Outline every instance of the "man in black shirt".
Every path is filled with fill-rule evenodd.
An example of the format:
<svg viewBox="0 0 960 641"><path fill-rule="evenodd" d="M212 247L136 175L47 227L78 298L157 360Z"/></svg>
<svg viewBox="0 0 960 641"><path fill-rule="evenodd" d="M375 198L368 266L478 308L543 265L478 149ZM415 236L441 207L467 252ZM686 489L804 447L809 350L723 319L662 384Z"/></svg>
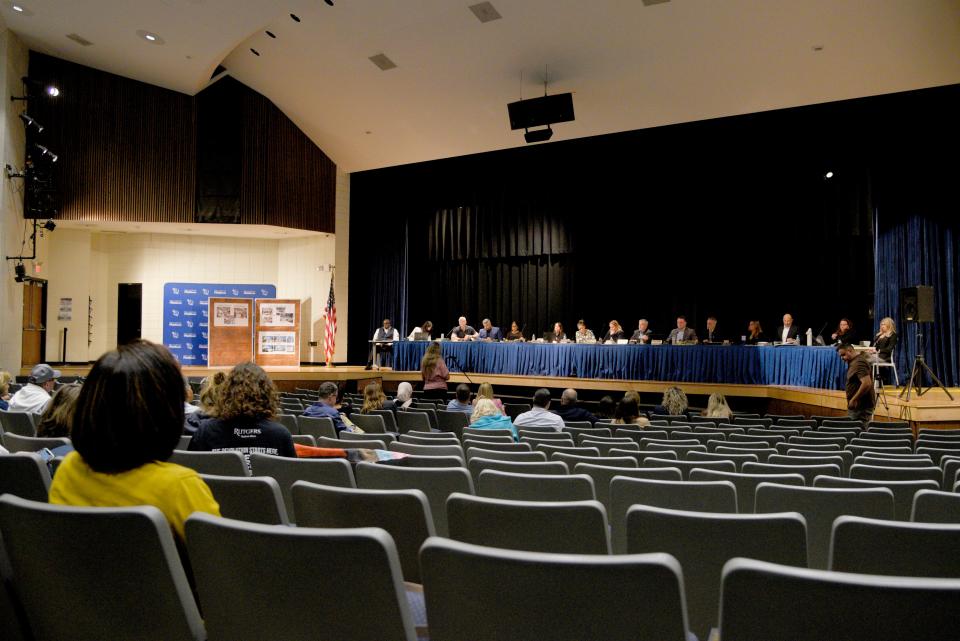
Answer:
<svg viewBox="0 0 960 641"><path fill-rule="evenodd" d="M477 337L477 332L473 327L468 325L465 317L461 316L458 320L458 325L450 331L450 339L454 341L467 340L475 340Z"/></svg>
<svg viewBox="0 0 960 641"><path fill-rule="evenodd" d="M872 419L875 407L874 392L874 385L872 377L872 367L864 352L858 353L852 345L846 344L838 347L837 351L841 357L848 365L845 390L848 403L848 416L853 419L860 420L866 424Z"/></svg>
<svg viewBox="0 0 960 641"><path fill-rule="evenodd" d="M562 393L560 406L554 409L553 412L561 417L565 422L576 421L588 421L592 424L596 423L597 417L590 412L577 406L578 397L575 389L567 389Z"/></svg>

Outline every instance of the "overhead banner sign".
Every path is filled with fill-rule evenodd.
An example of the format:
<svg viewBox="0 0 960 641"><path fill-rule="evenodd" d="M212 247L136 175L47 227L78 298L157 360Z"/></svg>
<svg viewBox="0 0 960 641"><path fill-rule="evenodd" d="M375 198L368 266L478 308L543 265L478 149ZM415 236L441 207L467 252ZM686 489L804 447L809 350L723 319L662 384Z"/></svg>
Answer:
<svg viewBox="0 0 960 641"><path fill-rule="evenodd" d="M207 366L208 362L209 315L208 302L209 297L248 298L276 298L276 286L269 284L218 284L196 283L165 283L163 291L163 342L182 365ZM251 319L241 317L231 309L224 308L220 318L217 322L235 325L241 323L250 324Z"/></svg>

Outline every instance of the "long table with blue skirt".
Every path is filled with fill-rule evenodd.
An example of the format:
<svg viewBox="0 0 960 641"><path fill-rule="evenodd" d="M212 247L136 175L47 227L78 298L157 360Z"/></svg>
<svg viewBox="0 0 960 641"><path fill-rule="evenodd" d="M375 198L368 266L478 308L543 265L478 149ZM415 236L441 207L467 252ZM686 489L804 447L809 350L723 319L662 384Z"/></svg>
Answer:
<svg viewBox="0 0 960 641"><path fill-rule="evenodd" d="M847 366L832 347L780 346L694 345L632 345L459 342L443 341L442 351L449 369L454 372L481 373L526 376L572 377L581 378L758 385L781 385L843 390ZM394 346L394 371L417 371L429 341L401 341Z"/></svg>

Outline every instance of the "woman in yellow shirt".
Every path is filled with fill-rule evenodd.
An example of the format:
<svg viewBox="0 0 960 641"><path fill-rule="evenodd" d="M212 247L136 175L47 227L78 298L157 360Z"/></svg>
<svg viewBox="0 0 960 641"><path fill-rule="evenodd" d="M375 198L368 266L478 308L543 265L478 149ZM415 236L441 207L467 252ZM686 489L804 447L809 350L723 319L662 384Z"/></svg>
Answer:
<svg viewBox="0 0 960 641"><path fill-rule="evenodd" d="M194 470L166 462L177 445L184 425L184 386L179 366L166 348L146 341L136 341L104 354L95 364L81 390L73 420L71 437L76 451L69 454L58 469L50 489L49 502L63 505L105 507L152 505L161 510L180 539L184 537L184 522L191 513L198 511L220 516L219 507L209 488Z"/></svg>

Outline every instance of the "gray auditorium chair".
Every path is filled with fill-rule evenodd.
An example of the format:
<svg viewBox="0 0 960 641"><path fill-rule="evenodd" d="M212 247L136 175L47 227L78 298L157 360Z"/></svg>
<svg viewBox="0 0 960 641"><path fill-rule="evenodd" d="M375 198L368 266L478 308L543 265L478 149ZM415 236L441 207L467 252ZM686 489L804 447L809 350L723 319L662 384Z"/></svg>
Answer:
<svg viewBox="0 0 960 641"><path fill-rule="evenodd" d="M192 439L192 435L182 435L179 439L176 449L186 451L189 449L189 445Z"/></svg>
<svg viewBox="0 0 960 641"><path fill-rule="evenodd" d="M492 469L485 469L478 474L477 495L482 497L521 501L574 501L595 500L595 493L592 479L586 475L560 475L515 473Z"/></svg>
<svg viewBox="0 0 960 641"><path fill-rule="evenodd" d="M569 423L568 422L562 431L573 436L575 441L576 439L597 436L612 436L612 430L608 427L576 427Z"/></svg>
<svg viewBox="0 0 960 641"><path fill-rule="evenodd" d="M767 464L772 465L798 466L821 465L835 465L839 467L840 472L839 476L849 476L850 462L851 458L845 458L838 452L833 453L822 453L819 455L809 455L805 454L801 455L780 454L772 455L767 459Z"/></svg>
<svg viewBox="0 0 960 641"><path fill-rule="evenodd" d="M431 641L502 641L506 639L550 639L556 641L591 639L618 641L649 639L683 641L687 639L686 615L682 594L682 573L676 560L665 554L615 556L551 554L497 549L433 537L425 543L421 556Z"/></svg>
<svg viewBox="0 0 960 641"><path fill-rule="evenodd" d="M435 432L431 431L427 432L413 431L400 435L399 441L406 442L419 443L419 439L427 439L441 441L455 441L460 444L460 438L454 433L441 431Z"/></svg>
<svg viewBox="0 0 960 641"><path fill-rule="evenodd" d="M170 525L160 510L151 506L112 508L70 507L30 501L9 495L0 497L0 532L11 566L12 581L36 639L134 639L145 640L190 639L201 641L207 636L178 554Z"/></svg>
<svg viewBox="0 0 960 641"><path fill-rule="evenodd" d="M433 429L429 418L425 412L409 411L400 411L396 413L397 428L400 433L412 431L428 431Z"/></svg>
<svg viewBox="0 0 960 641"><path fill-rule="evenodd" d="M465 451L469 448L473 447L486 450L492 450L504 452L530 452L534 450L531 445L527 443L518 443L514 442L508 437L503 437L504 441L495 441L488 439L484 439L480 440L473 437L467 437L462 442L462 446Z"/></svg>
<svg viewBox="0 0 960 641"><path fill-rule="evenodd" d="M357 412L353 412L350 416L350 420L358 427L368 434L382 434L387 431L385 421L382 415L372 414L364 414Z"/></svg>
<svg viewBox="0 0 960 641"><path fill-rule="evenodd" d="M697 469L707 469L719 471L736 472L736 466L734 462L730 460L716 460L710 461L696 460L692 461L688 460L676 460L653 458L646 458L643 463L643 467L647 468L656 467L660 467L675 468L680 470L683 476L684 480L688 480L692 470Z"/></svg>
<svg viewBox="0 0 960 641"><path fill-rule="evenodd" d="M853 453L856 458L869 452L895 454L912 454L914 450L910 447L887 447L869 446L847 445L844 449Z"/></svg>
<svg viewBox="0 0 960 641"><path fill-rule="evenodd" d="M905 481L928 480L935 481L938 485L942 482L943 474L941 468L933 466L916 468L894 467L880 467L855 463L852 467L850 473L851 478L860 479L886 481L896 481L901 480Z"/></svg>
<svg viewBox="0 0 960 641"><path fill-rule="evenodd" d="M757 456L760 463L765 463L771 455L777 454L777 450L769 447L762 443L754 445L740 442L733 445L718 445L709 451L719 454L753 454Z"/></svg>
<svg viewBox="0 0 960 641"><path fill-rule="evenodd" d="M727 563L723 571L720 638L724 641L765 641L788 638L792 641L822 641L827 638L854 641L908 638L912 641L942 641L946 631L960 629L960 580L894 577L823 571L797 568L748 559L738 558ZM917 613L923 613L922 622L918 624ZM798 601L798 595L802 595L802 607Z"/></svg>
<svg viewBox="0 0 960 641"><path fill-rule="evenodd" d="M352 488L357 486L351 465L347 460L336 458L291 458L260 454L251 454L250 459L252 476L264 476L274 478L279 485L289 519L296 522L296 518L291 490L294 483L301 480L331 486Z"/></svg>
<svg viewBox="0 0 960 641"><path fill-rule="evenodd" d="M174 450L167 462L190 468L201 474L207 474L221 476L249 476L248 466L242 453L234 451L211 452L203 451L186 451Z"/></svg>
<svg viewBox="0 0 960 641"><path fill-rule="evenodd" d="M612 532L612 541L614 553L623 553L626 549L626 515L631 506L637 504L674 509L703 512L737 513L737 498L735 486L728 481L708 482L667 481L616 476L610 481L610 500L611 508L608 514Z"/></svg>
<svg viewBox="0 0 960 641"><path fill-rule="evenodd" d="M295 434L299 433L299 429L296 415L281 413L274 418L274 421L284 426L291 434Z"/></svg>
<svg viewBox="0 0 960 641"><path fill-rule="evenodd" d="M357 464L355 471L358 489L419 489L428 497L436 533L440 536L447 536L446 500L449 495L455 492L474 494L474 483L467 469L460 467L401 467L362 462Z"/></svg>
<svg viewBox="0 0 960 641"><path fill-rule="evenodd" d="M420 584L419 550L425 540L435 534L430 507L426 496L421 490L368 490L328 486L302 481L293 484L292 492L294 507L298 516L298 527L335 528L377 527L387 530L396 545L404 580Z"/></svg>
<svg viewBox="0 0 960 641"><path fill-rule="evenodd" d="M0 427L3 433L10 433L22 436L32 437L36 436L36 426L37 416L32 413L0 410Z"/></svg>
<svg viewBox="0 0 960 641"><path fill-rule="evenodd" d="M598 457L586 456L580 456L556 452L551 455L550 461L561 461L567 464L568 468L572 469L577 463L586 463L616 467L638 467L638 463L636 458L631 456L602 456Z"/></svg>
<svg viewBox="0 0 960 641"><path fill-rule="evenodd" d="M915 522L946 523L955 523L960 524L960 494L953 492L921 490L914 495L914 502L910 519Z"/></svg>
<svg viewBox="0 0 960 641"><path fill-rule="evenodd" d="M556 452L582 456L586 456L599 457L600 455L598 448L584 447L576 447L558 446L542 444L537 444L533 450L543 452L549 457Z"/></svg>
<svg viewBox="0 0 960 641"><path fill-rule="evenodd" d="M824 569L828 567L829 548L833 521L836 517L844 515L863 516L871 518L893 519L895 513L893 493L888 489L882 488L860 489L840 489L816 487L799 487L762 483L756 489L755 513L795 511L803 515L807 522L808 563L810 568Z"/></svg>
<svg viewBox="0 0 960 641"><path fill-rule="evenodd" d="M452 432L458 437L462 436L464 428L469 426L470 416L463 412L455 411L437 410L438 425L438 429L444 432Z"/></svg>
<svg viewBox="0 0 960 641"><path fill-rule="evenodd" d="M624 442L619 442L609 441L603 442L585 439L580 444L581 447L590 447L597 448L601 456L606 457L611 456L610 452L614 449L627 449L639 452L641 447L635 442L628 439Z"/></svg>
<svg viewBox="0 0 960 641"><path fill-rule="evenodd" d="M430 456L443 456L456 457L460 459L462 466L465 462L465 457L462 449L460 445L422 445L400 442L389 443L388 450L395 452L399 452L413 455Z"/></svg>
<svg viewBox="0 0 960 641"><path fill-rule="evenodd" d="M456 456L442 456L420 455L407 455L394 463L397 467L420 468L449 468L447 467L461 468L464 466L462 457Z"/></svg>
<svg viewBox="0 0 960 641"><path fill-rule="evenodd" d="M768 448L775 448L776 444L786 442L788 436L782 435L771 435L771 436L751 434L749 433L742 435L731 435L727 440L729 445L734 445L738 443L766 443Z"/></svg>
<svg viewBox="0 0 960 641"><path fill-rule="evenodd" d="M316 447L316 438L311 435L293 434L291 437L294 444L298 444L306 446Z"/></svg>
<svg viewBox="0 0 960 641"><path fill-rule="evenodd" d="M522 462L543 462L547 461L547 457L545 453L541 452L535 452L528 450L507 451L478 447L471 447L466 450L466 457L467 461L476 457L495 460L513 461Z"/></svg>
<svg viewBox="0 0 960 641"><path fill-rule="evenodd" d="M642 451L647 452L670 451L675 452L680 460L684 460L689 452L708 452L707 446L702 445L668 444L658 443L650 443L645 445L641 444Z"/></svg>
<svg viewBox="0 0 960 641"><path fill-rule="evenodd" d="M504 403L503 405L505 413L514 421L520 414L531 410L531 405L527 404L511 403Z"/></svg>
<svg viewBox="0 0 960 641"><path fill-rule="evenodd" d="M398 431L395 412L390 410L379 409L381 410L370 410L369 415L377 415L383 417L386 432L393 433L397 433Z"/></svg>
<svg viewBox="0 0 960 641"><path fill-rule="evenodd" d="M846 438L832 435L820 434L813 432L808 432L801 436L790 437L787 442L792 444L816 446L835 445L841 448L845 447L849 442Z"/></svg>
<svg viewBox="0 0 960 641"><path fill-rule="evenodd" d="M201 475L220 507L220 512L223 517L246 521L273 525L277 524L288 525L289 521L281 490L277 481L271 477L249 477Z"/></svg>
<svg viewBox="0 0 960 641"><path fill-rule="evenodd" d="M673 468L648 468L626 467L613 467L580 462L571 469L574 474L585 474L591 477L594 483L594 489L597 500L601 502L609 513L611 509L610 492L610 482L616 476L621 476L629 478L636 478L673 481L682 481L682 475L679 469Z"/></svg>
<svg viewBox="0 0 960 641"><path fill-rule="evenodd" d="M944 457L953 456L960 454L957 450L934 447L921 446L918 442L916 449L916 454L925 455L930 456L934 463L938 466Z"/></svg>
<svg viewBox="0 0 960 641"><path fill-rule="evenodd" d="M882 575L949 578L960 579L960 555L956 554L960 546L960 525L894 522L850 516L838 517L834 522L830 562L830 569L835 571Z"/></svg>
<svg viewBox="0 0 960 641"><path fill-rule="evenodd" d="M842 473L840 464L820 464L806 465L792 464L788 465L764 463L745 463L742 468L743 473L750 474L790 474L797 473L804 477L806 485L812 486L814 481L817 476L833 476L840 477Z"/></svg>
<svg viewBox="0 0 960 641"><path fill-rule="evenodd" d="M717 461L729 461L734 463L738 472L744 463L749 462L759 462L758 455L749 453L739 454L726 454L705 452L692 452L688 454L686 461L691 462L704 461L702 462Z"/></svg>
<svg viewBox="0 0 960 641"><path fill-rule="evenodd" d="M21 452L38 452L45 448L53 449L65 445L71 445L70 438L36 437L32 437L22 436L11 433L4 433L0 437L4 446L10 453Z"/></svg>
<svg viewBox="0 0 960 641"><path fill-rule="evenodd" d="M337 438L336 430L332 420L328 417L313 417L299 416L297 422L300 435L301 434L314 436L316 438L324 437L333 439Z"/></svg>
<svg viewBox="0 0 960 641"><path fill-rule="evenodd" d="M47 502L51 478L49 469L38 454L30 452L21 452L12 454L0 454L0 495L9 494L33 501Z"/></svg>
<svg viewBox="0 0 960 641"><path fill-rule="evenodd" d="M398 442L416 445L424 445L431 446L446 445L461 446L461 441L454 436L420 437L411 432L399 436ZM439 432L434 434L440 434Z"/></svg>
<svg viewBox="0 0 960 641"><path fill-rule="evenodd" d="M755 513L754 508L756 487L761 483L776 483L785 485L804 486L806 481L801 474L757 474L735 473L701 469L691 471L689 480L695 482L728 481L734 484L737 493L738 513L749 514Z"/></svg>
<svg viewBox="0 0 960 641"><path fill-rule="evenodd" d="M799 513L763 514L723 514L672 510L635 504L627 513L627 554L662 552L672 555L682 566L690 630L701 639L707 639L712 628L719 627L718 605L720 598L721 575L725 563L733 558L744 557L800 567L807 567L805 519ZM709 536L709 543L705 544L704 535Z"/></svg>
<svg viewBox="0 0 960 641"><path fill-rule="evenodd" d="M300 639L323 638L368 641L391 639L414 641L417 637L406 595L397 550L390 534L378 528L331 529L270 526L194 514L186 521L187 545L210 641L233 639ZM370 616L370 604L376 604L376 616Z"/></svg>
<svg viewBox="0 0 960 641"><path fill-rule="evenodd" d="M841 488L858 488L881 487L889 489L893 493L895 505L895 520L910 521L914 497L919 490L939 490L937 483L929 480L907 481L884 481L828 477L824 476L815 478L814 487Z"/></svg>
<svg viewBox="0 0 960 641"><path fill-rule="evenodd" d="M322 448L345 449L386 449L388 444L394 441L386 438L387 434L378 434L374 435L351 433L345 431L341 433L341 438L333 439L322 437L317 438L317 445Z"/></svg>
<svg viewBox="0 0 960 641"><path fill-rule="evenodd" d="M452 494L447 503L450 538L462 542L506 549L567 554L610 554L608 527L605 508L597 501L592 500L568 502L550 501L516 501L458 494Z"/></svg>
<svg viewBox="0 0 960 641"><path fill-rule="evenodd" d="M482 438L497 437L505 437L513 440L513 432L509 429L492 429L470 428L468 427L463 430L463 439L478 437Z"/></svg>
<svg viewBox="0 0 960 641"><path fill-rule="evenodd" d="M544 459L528 461L506 460L476 456L468 460L467 466L476 485L483 470L494 470L512 473L525 474L559 475L563 476L569 474L569 469L565 463L557 461L549 462ZM538 452L533 454L543 454Z"/></svg>
<svg viewBox="0 0 960 641"><path fill-rule="evenodd" d="M928 457L917 458L917 457L906 458L863 455L855 458L855 462L860 465L867 465L877 467L901 467L918 468L933 467L932 459Z"/></svg>

